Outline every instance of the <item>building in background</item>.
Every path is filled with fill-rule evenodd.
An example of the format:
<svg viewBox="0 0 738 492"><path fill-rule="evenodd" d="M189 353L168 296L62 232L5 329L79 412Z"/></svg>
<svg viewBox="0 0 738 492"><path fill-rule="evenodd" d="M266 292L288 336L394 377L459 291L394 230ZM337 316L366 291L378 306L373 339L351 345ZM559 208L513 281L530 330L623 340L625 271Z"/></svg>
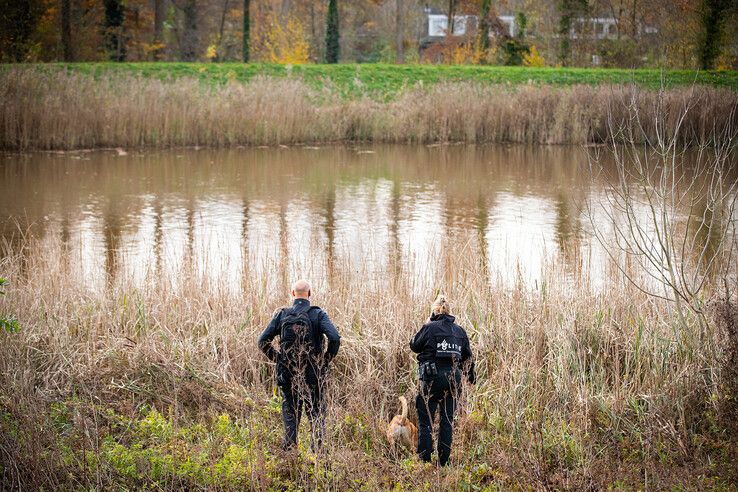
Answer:
<svg viewBox="0 0 738 492"><path fill-rule="evenodd" d="M603 45L600 41L610 42L632 40L632 38L654 37L659 31L657 27L638 24L634 35L622 33L617 19L611 16L594 16L590 17L577 17L572 23L569 33L569 38L581 51L589 52L591 66L598 66L602 64L604 52L613 51L611 45ZM476 14L460 13L454 16L453 31L449 36L449 21L447 13L440 9L423 7L424 21L418 44L421 59L428 61L439 61L436 48L440 45L461 45L465 43L474 43L480 18ZM503 9L490 30L489 35L491 39L502 40L514 38L520 34L517 17L513 12ZM559 34L548 34L549 40L540 39L546 35L528 27L524 35L532 39L538 39L542 42L555 42Z"/></svg>

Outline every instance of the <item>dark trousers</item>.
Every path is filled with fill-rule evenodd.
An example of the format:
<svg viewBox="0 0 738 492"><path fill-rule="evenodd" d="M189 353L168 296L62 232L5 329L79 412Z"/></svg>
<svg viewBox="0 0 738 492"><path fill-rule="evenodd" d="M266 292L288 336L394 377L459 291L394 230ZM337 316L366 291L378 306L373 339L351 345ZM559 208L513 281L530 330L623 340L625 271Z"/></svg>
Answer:
<svg viewBox="0 0 738 492"><path fill-rule="evenodd" d="M309 377L305 376L285 379L279 386L281 390L283 399L282 406L282 415L285 432L283 443L283 448L288 449L296 445L298 429L303 412L307 413L311 427L311 447L315 452L321 447L325 431L324 413L322 397L321 379L315 376Z"/></svg>
<svg viewBox="0 0 738 492"><path fill-rule="evenodd" d="M461 386L461 375L459 370L450 370L444 371L439 369L438 374L429 380L421 382L421 389L416 398L416 406L418 417L418 454L421 460L430 462L433 448L433 422L437 413L440 409L440 420L437 452L440 466L445 466L449 460L453 436L453 422L458 392Z"/></svg>

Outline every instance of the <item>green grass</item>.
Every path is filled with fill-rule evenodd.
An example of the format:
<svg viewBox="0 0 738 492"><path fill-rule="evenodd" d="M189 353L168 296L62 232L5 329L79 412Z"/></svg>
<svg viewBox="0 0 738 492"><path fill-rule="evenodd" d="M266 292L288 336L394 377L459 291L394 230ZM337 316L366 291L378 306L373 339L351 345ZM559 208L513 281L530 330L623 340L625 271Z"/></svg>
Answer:
<svg viewBox="0 0 738 492"><path fill-rule="evenodd" d="M597 85L602 84L634 84L651 89L658 89L662 83L667 87L697 84L725 87L738 91L738 71L707 72L690 70L626 69L593 69L581 68L473 66L414 65L362 64L317 65L313 64L288 66L272 64L212 63L76 63L67 64L30 65L47 69L67 68L71 70L98 75L121 72L160 78L196 77L207 83L222 83L231 79L246 81L258 75L279 77L298 76L315 88L331 83L345 96L367 95L384 98L391 97L406 87L418 84L428 85L446 81L471 81L498 84L549 84L559 86L577 84Z"/></svg>

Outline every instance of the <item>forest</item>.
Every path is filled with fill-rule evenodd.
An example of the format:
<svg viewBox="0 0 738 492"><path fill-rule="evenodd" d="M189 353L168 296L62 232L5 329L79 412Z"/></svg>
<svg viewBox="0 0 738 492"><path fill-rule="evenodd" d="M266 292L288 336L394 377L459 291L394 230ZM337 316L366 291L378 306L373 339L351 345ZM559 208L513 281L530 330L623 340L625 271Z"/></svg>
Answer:
<svg viewBox="0 0 738 492"><path fill-rule="evenodd" d="M299 64L304 63L347 62L422 63L549 66L651 67L717 69L735 69L738 52L738 2L731 0L555 0L358 0L348 1L270 0L264 1L236 0L3 0L0 5L0 62L95 61L243 61ZM440 24L434 26L432 16L441 16Z"/></svg>

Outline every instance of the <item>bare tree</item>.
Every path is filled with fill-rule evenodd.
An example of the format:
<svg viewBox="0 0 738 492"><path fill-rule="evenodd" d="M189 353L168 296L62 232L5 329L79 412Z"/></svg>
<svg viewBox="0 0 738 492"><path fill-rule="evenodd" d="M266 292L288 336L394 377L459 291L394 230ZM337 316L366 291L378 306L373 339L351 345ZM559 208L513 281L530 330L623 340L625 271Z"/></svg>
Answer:
<svg viewBox="0 0 738 492"><path fill-rule="evenodd" d="M602 4L609 12L615 20L616 32L617 39L619 40L625 35L630 35L633 40L639 36L639 25L642 15L640 11L643 7L639 4L639 0L603 0Z"/></svg>
<svg viewBox="0 0 738 492"><path fill-rule="evenodd" d="M404 0L396 0L395 23L396 51L396 63L404 63L404 35L403 18Z"/></svg>
<svg viewBox="0 0 738 492"><path fill-rule="evenodd" d="M635 287L651 296L668 300L674 306L681 328L686 330L688 312L695 315L703 332L707 324L704 313L703 290L714 280L727 279L736 273L733 255L736 248L736 200L738 196L738 180L731 167L738 140L735 125L735 110L722 128L715 127L706 141L686 140L682 126L690 109L700 102L693 96L674 123L667 124L664 94L661 90L656 103L654 121L642 122L637 91L627 104L627 117L616 123L611 110L608 117L610 139L608 148L615 164L610 168L602 164L599 155L591 155L591 169L609 181L603 201L588 204L588 214L597 239L620 271ZM607 234L602 230L606 226L596 217L598 212L603 213L613 231Z"/></svg>
<svg viewBox="0 0 738 492"><path fill-rule="evenodd" d="M174 5L183 12L183 26L179 37L179 41L181 52L181 57L183 61L193 61L197 60L199 42L198 33L198 0L171 0Z"/></svg>
<svg viewBox="0 0 738 492"><path fill-rule="evenodd" d="M446 36L449 37L453 36L455 19L456 13L457 4L457 0L448 0L448 7L447 12L448 10L447 19L448 19L447 26L447 31Z"/></svg>
<svg viewBox="0 0 738 492"><path fill-rule="evenodd" d="M223 0L223 6L221 12L217 41L216 42L216 56L214 61L222 61L222 50L221 46L223 41L225 26L226 19L228 12L230 0Z"/></svg>
<svg viewBox="0 0 738 492"><path fill-rule="evenodd" d="M154 5L154 36L153 40L155 47L153 51L153 56L155 61L158 61L162 59L163 50L162 47L164 43L163 34L163 28L166 15L166 0L155 0Z"/></svg>
<svg viewBox="0 0 738 492"><path fill-rule="evenodd" d="M251 28L250 13L250 0L243 0L243 20L242 43L242 58L244 62L250 62L250 46L251 48L250 39Z"/></svg>
<svg viewBox="0 0 738 492"><path fill-rule="evenodd" d="M291 5L291 0L281 0L281 3L279 17L280 24L286 25L287 20L290 13Z"/></svg>

